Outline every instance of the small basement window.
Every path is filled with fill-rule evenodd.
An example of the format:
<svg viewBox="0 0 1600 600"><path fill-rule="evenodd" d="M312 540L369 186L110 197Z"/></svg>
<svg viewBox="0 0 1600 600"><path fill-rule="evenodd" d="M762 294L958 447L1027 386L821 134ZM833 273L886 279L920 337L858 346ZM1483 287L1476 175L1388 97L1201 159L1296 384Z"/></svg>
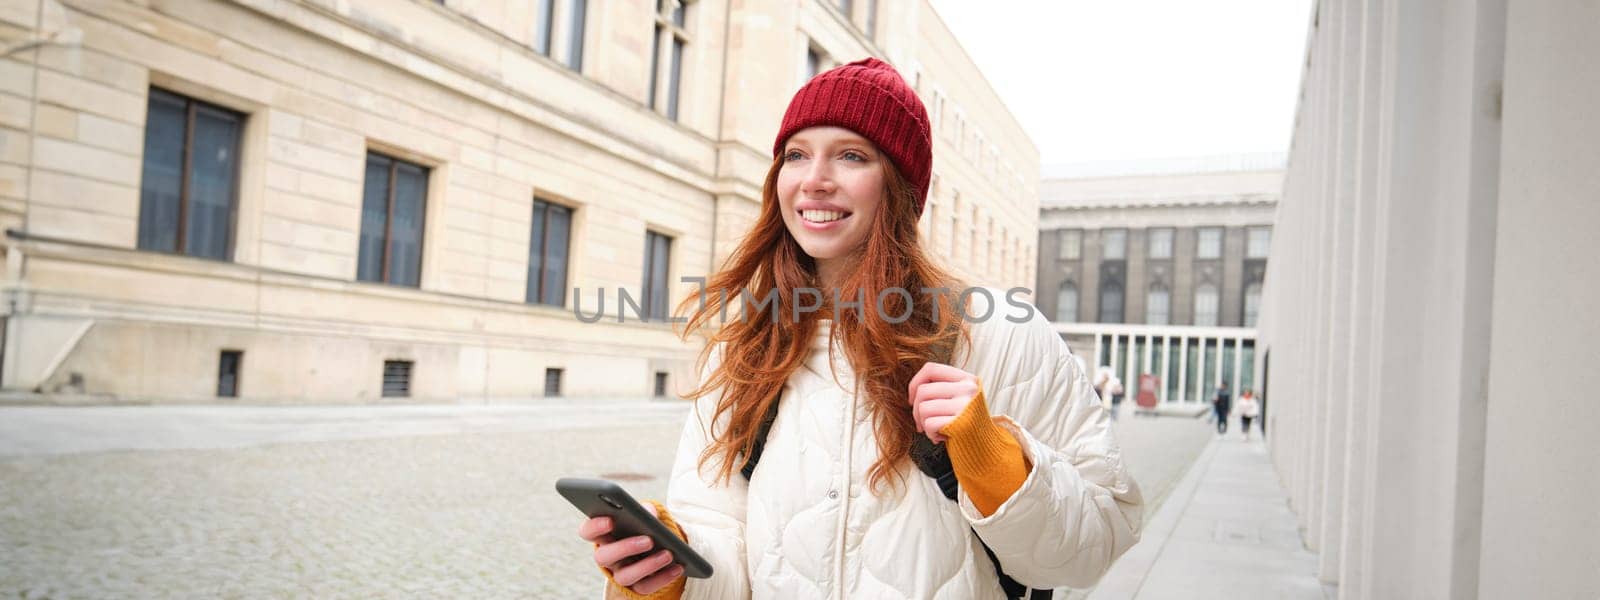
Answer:
<svg viewBox="0 0 1600 600"><path fill-rule="evenodd" d="M399 360L389 360L384 363L382 386L382 397L409 397L410 395L413 361Z"/></svg>
<svg viewBox="0 0 1600 600"><path fill-rule="evenodd" d="M230 350L224 350L220 352L219 363L217 397L238 397L239 377L242 360L242 351Z"/></svg>
<svg viewBox="0 0 1600 600"><path fill-rule="evenodd" d="M545 374L544 396L549 397L557 397L561 396L561 388L563 368L547 368Z"/></svg>
<svg viewBox="0 0 1600 600"><path fill-rule="evenodd" d="M665 397L667 394L668 373L660 371L655 372L654 397Z"/></svg>

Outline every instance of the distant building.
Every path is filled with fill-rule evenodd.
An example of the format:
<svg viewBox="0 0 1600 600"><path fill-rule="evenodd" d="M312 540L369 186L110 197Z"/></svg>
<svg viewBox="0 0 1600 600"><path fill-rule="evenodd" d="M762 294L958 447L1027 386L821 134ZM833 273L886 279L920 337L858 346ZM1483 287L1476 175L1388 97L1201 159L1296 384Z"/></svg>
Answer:
<svg viewBox="0 0 1600 600"><path fill-rule="evenodd" d="M1209 399L1218 382L1227 381L1235 391L1253 386L1254 331L1271 243L1273 217L1283 180L1283 153L1186 159L1075 164L1048 167L1041 182L1040 249L1036 296L1038 306L1052 319L1076 352L1092 364L1113 367L1131 396L1136 393L1139 374L1158 376L1161 401L1191 403Z"/></svg>

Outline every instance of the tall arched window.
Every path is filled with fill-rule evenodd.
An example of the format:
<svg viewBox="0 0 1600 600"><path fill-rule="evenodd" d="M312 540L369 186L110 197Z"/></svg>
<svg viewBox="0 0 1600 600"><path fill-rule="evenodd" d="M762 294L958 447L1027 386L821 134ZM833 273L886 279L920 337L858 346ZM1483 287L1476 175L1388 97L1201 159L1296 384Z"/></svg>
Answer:
<svg viewBox="0 0 1600 600"><path fill-rule="evenodd" d="M1247 287L1245 294L1243 327L1255 327L1258 320L1261 300L1262 286L1260 283L1253 283Z"/></svg>
<svg viewBox="0 0 1600 600"><path fill-rule="evenodd" d="M1056 310L1056 322L1077 322L1078 306L1078 290L1074 282L1068 281L1062 283L1058 291Z"/></svg>
<svg viewBox="0 0 1600 600"><path fill-rule="evenodd" d="M1104 323L1122 323L1124 319L1123 315L1124 291L1120 283L1112 281L1102 286L1100 291L1099 322Z"/></svg>
<svg viewBox="0 0 1600 600"><path fill-rule="evenodd" d="M1216 326L1218 322L1218 312L1219 300L1217 287L1209 282L1196 288L1194 326Z"/></svg>
<svg viewBox="0 0 1600 600"><path fill-rule="evenodd" d="M1152 325L1168 325L1170 318L1170 292L1163 284L1153 284L1147 294L1145 323Z"/></svg>

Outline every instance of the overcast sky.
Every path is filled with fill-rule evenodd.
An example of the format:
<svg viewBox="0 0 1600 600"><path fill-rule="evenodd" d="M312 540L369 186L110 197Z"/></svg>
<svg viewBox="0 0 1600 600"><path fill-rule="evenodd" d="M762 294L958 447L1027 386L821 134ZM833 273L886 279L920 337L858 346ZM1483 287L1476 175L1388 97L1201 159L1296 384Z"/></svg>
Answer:
<svg viewBox="0 0 1600 600"><path fill-rule="evenodd" d="M1043 165L1085 161L1160 158L1286 151L1289 143L1309 20L1310 0L930 0L937 11L1038 146Z"/></svg>

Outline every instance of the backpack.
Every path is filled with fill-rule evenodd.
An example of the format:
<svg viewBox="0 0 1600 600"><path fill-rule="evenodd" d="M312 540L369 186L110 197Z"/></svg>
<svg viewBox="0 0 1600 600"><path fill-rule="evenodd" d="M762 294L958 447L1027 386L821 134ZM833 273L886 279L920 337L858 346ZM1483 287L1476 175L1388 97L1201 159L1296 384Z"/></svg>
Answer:
<svg viewBox="0 0 1600 600"><path fill-rule="evenodd" d="M959 486L946 447L942 444L935 444L925 436L915 436L910 452L912 460L924 474L935 480L943 495L952 501L957 501ZM980 536L979 541L994 567L1007 598L1035 600L1051 600L1054 590L1031 590L1003 572L1000 561ZM778 402L774 401L761 421L750 453L740 472L748 482L763 452L766 439L777 416Z"/></svg>

